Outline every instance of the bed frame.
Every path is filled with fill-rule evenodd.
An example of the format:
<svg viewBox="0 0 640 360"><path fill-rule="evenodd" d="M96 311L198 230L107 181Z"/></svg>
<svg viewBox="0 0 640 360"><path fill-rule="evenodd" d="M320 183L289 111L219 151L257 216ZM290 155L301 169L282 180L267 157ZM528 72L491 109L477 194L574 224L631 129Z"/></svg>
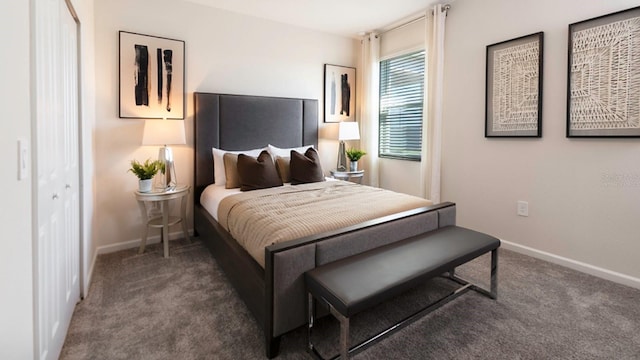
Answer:
<svg viewBox="0 0 640 360"><path fill-rule="evenodd" d="M374 248L448 225L455 225L455 203L443 203L387 216L338 230L315 235L270 246L265 249L265 268L261 267L215 220L200 204L200 197L206 186L214 182L213 169L212 147L228 150L241 150L265 147L268 143L282 148L297 147L313 144L317 149L318 135L318 100L205 93L195 93L195 108L194 227L196 235L205 243L237 291L264 331L266 356L271 359L278 354L280 339L282 335L306 323L304 273L312 268Z"/></svg>

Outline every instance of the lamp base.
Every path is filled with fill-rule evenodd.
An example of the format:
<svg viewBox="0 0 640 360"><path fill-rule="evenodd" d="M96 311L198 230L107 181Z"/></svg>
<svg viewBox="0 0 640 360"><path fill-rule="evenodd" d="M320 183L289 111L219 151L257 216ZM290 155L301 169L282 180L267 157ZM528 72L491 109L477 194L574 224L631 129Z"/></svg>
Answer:
<svg viewBox="0 0 640 360"><path fill-rule="evenodd" d="M158 160L164 165L162 171L157 174L154 183L154 187L159 190L170 190L174 189L177 185L177 180L173 157L172 149L166 146L159 148L159 153Z"/></svg>
<svg viewBox="0 0 640 360"><path fill-rule="evenodd" d="M338 156L337 163L336 167L337 171L346 171L347 169L346 153L345 149L345 145L344 141L340 141L339 146Z"/></svg>

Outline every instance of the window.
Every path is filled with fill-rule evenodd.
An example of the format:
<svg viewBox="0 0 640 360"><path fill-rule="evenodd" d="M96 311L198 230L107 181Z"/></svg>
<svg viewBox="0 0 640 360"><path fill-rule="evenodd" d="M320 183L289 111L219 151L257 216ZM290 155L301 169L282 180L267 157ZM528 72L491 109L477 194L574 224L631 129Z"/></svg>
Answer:
<svg viewBox="0 0 640 360"><path fill-rule="evenodd" d="M421 150L424 90L425 56L425 50L380 61L380 102L379 125L379 156L383 157L419 161L421 160Z"/></svg>

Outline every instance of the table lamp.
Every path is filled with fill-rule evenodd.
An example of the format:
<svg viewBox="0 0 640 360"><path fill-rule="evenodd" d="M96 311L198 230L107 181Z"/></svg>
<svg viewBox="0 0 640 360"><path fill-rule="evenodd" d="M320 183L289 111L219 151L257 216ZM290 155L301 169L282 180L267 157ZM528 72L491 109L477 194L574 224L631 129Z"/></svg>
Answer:
<svg viewBox="0 0 640 360"><path fill-rule="evenodd" d="M177 180L172 149L166 145L182 145L186 143L184 120L155 120L145 120L142 143L142 145L164 145L159 150L158 160L164 164L164 172L158 175L159 181L156 186L164 190L174 189L177 184Z"/></svg>
<svg viewBox="0 0 640 360"><path fill-rule="evenodd" d="M360 140L358 124L357 122L339 122L339 129L338 140L340 141L339 146L338 157L336 169L339 171L347 171L347 165L345 147L345 140Z"/></svg>

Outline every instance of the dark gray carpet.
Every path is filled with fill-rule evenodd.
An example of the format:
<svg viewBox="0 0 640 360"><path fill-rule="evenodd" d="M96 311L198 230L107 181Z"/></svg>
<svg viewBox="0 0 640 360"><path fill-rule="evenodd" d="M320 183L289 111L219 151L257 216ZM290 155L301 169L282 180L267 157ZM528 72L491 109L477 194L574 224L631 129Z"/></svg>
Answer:
<svg viewBox="0 0 640 360"><path fill-rule="evenodd" d="M354 359L640 359L640 291L506 250L500 250L499 299L495 301L471 291L355 356ZM61 359L263 359L262 332L205 247L198 242L171 241L171 258L164 259L159 245L148 246L146 254L138 255L134 249L98 256L88 297L76 307ZM358 341L401 319L432 299L455 287L446 279L435 279L424 286L356 317L352 322L353 341ZM314 341L328 356L337 346L337 322L330 317L320 319ZM279 359L306 359L304 329L299 329L283 337ZM457 274L487 284L489 257L485 256L459 269Z"/></svg>

